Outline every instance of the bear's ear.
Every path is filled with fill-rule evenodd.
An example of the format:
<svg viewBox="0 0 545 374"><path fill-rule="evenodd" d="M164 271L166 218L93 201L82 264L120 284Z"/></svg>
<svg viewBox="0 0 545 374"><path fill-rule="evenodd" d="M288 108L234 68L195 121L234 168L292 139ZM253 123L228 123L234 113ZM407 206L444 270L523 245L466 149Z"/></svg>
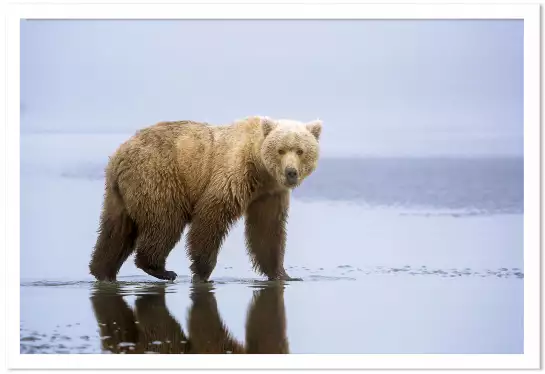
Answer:
<svg viewBox="0 0 545 374"><path fill-rule="evenodd" d="M268 117L260 117L260 121L264 137L267 137L269 134L277 125L275 121Z"/></svg>
<svg viewBox="0 0 545 374"><path fill-rule="evenodd" d="M321 134L322 128L322 121L320 120L315 120L306 124L306 127L309 132L313 134L317 141L318 140L319 140Z"/></svg>

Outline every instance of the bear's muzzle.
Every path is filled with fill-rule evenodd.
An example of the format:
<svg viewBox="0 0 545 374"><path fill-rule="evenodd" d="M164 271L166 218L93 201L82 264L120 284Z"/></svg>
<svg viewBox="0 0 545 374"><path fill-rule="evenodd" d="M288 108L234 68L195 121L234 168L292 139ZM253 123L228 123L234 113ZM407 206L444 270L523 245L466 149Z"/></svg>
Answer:
<svg viewBox="0 0 545 374"><path fill-rule="evenodd" d="M289 185L296 185L298 181L298 170L292 167L287 167L285 170L285 174L286 180Z"/></svg>

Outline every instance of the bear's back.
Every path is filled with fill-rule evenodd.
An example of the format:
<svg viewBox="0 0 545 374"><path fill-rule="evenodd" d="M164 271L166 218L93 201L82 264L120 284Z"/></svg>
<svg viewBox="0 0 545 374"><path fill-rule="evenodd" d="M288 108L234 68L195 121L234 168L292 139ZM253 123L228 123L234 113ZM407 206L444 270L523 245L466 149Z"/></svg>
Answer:
<svg viewBox="0 0 545 374"><path fill-rule="evenodd" d="M213 138L211 126L203 123L187 121L162 122L140 130L123 144L119 148L110 160L108 173L113 179L117 179L122 191L128 192L134 189L134 195L145 195L151 198L157 194L153 190L162 190L162 194L172 196L185 196L190 202L194 202L202 193L209 180L212 163Z"/></svg>

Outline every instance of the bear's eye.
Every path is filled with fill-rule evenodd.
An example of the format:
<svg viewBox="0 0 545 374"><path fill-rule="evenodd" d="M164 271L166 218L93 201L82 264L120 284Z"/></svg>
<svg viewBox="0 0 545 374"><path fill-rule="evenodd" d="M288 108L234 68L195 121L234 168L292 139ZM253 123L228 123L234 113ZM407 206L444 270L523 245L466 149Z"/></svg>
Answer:
<svg viewBox="0 0 545 374"><path fill-rule="evenodd" d="M277 151L279 152L278 153L281 155L285 154L285 151L281 149Z"/></svg>
<svg viewBox="0 0 545 374"><path fill-rule="evenodd" d="M303 150L299 149L298 149L296 153L298 154L296 155L302 155L303 154Z"/></svg>

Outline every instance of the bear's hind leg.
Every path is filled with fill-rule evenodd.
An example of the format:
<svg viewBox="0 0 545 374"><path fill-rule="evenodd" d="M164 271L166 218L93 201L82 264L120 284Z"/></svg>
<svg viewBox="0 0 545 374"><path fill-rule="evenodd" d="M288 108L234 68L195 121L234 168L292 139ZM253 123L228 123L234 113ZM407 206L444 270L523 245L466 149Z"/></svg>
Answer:
<svg viewBox="0 0 545 374"><path fill-rule="evenodd" d="M91 258L89 266L90 272L98 281L115 281L118 272L123 264L134 250L135 240L137 236L137 229L135 224L129 215L124 205L116 185L114 187L108 186L100 219L99 230L99 234Z"/></svg>
<svg viewBox="0 0 545 374"><path fill-rule="evenodd" d="M176 272L165 270L166 260L171 251L180 239L183 231L184 225L169 225L168 230L163 230L159 229L153 230L150 228L144 232L140 232L136 244L136 253L135 262L136 266L148 274L156 278L163 280L175 280L177 276Z"/></svg>

